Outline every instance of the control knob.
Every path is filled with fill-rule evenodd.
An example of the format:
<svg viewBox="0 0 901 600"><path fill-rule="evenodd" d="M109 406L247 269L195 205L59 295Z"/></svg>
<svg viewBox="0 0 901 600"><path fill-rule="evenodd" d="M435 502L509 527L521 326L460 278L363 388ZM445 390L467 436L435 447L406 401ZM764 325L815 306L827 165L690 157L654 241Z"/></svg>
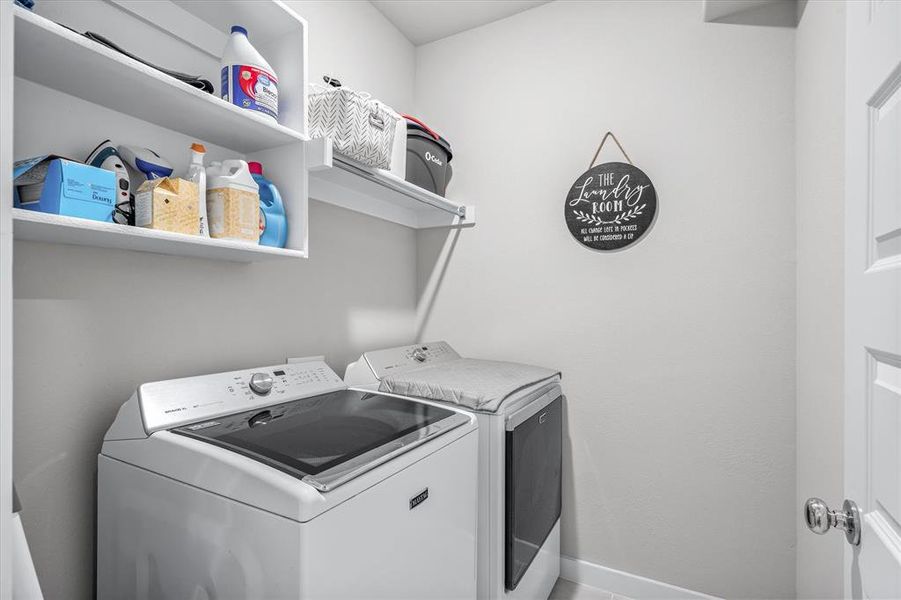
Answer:
<svg viewBox="0 0 901 600"><path fill-rule="evenodd" d="M271 375L267 373L254 373L251 377L249 384L251 390L258 395L265 395L269 394L273 386L273 379Z"/></svg>

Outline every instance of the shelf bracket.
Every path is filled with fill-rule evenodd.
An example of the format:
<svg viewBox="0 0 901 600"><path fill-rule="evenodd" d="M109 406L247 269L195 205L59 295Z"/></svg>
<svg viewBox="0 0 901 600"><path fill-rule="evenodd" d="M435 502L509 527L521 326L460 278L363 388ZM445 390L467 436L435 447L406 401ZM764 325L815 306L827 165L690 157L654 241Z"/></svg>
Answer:
<svg viewBox="0 0 901 600"><path fill-rule="evenodd" d="M333 146L330 138L325 137L313 138L305 143L305 160L307 171L319 171L332 168L333 164Z"/></svg>

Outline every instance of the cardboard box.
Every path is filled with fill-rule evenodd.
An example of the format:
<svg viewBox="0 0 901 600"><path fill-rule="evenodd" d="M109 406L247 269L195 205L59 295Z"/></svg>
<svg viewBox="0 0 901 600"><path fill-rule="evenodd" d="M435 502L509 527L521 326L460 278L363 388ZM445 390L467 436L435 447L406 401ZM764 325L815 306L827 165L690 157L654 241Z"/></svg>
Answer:
<svg viewBox="0 0 901 600"><path fill-rule="evenodd" d="M16 162L14 166L14 206L23 209L108 222L113 222L116 198L116 175L112 172L51 155L45 155Z"/></svg>
<svg viewBox="0 0 901 600"><path fill-rule="evenodd" d="M198 188L196 184L183 178L164 178L145 181L138 189L135 199L135 226L199 236L200 221Z"/></svg>

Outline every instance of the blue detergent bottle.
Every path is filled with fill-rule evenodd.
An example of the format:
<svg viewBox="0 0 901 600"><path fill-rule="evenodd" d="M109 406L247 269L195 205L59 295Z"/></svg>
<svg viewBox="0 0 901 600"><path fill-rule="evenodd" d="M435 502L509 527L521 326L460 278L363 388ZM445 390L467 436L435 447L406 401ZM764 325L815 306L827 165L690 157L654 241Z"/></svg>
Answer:
<svg viewBox="0 0 901 600"><path fill-rule="evenodd" d="M280 194L275 186L263 176L263 169L260 162L249 162L248 166L253 178L259 186L260 206L260 235L259 244L276 247L285 247L287 238L287 224L284 206Z"/></svg>

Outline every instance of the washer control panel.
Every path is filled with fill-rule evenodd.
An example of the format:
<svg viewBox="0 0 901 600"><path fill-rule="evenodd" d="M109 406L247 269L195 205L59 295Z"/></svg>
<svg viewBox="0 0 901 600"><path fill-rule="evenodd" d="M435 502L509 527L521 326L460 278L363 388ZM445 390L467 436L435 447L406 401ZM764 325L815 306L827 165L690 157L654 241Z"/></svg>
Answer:
<svg viewBox="0 0 901 600"><path fill-rule="evenodd" d="M342 381L323 361L316 361L289 364L142 384L138 389L137 395L145 431L149 434L155 431L172 428L258 407L262 407L335 391L347 388Z"/></svg>
<svg viewBox="0 0 901 600"><path fill-rule="evenodd" d="M425 365L459 359L460 355L446 342L440 341L374 351L365 353L363 357L379 381L386 375L419 367Z"/></svg>

